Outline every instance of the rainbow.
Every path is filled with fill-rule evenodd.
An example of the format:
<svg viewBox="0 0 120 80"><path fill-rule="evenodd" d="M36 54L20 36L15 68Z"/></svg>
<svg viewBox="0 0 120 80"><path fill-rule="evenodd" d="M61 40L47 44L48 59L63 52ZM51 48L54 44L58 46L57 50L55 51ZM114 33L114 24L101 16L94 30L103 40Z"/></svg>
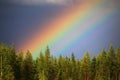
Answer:
<svg viewBox="0 0 120 80"><path fill-rule="evenodd" d="M49 45L49 47L53 49L52 52L52 54L60 53L60 50L64 50L69 48L72 44L78 41L85 36L91 31L97 28L100 29L104 27L98 26L102 23L108 20L109 19L109 15L112 15L114 12L114 6L107 10L103 9L102 4L106 2L102 0L97 0L92 2L90 1L85 1L82 3L77 4L70 7L65 11L61 12L61 14L60 15L55 17L44 25L42 30L41 32L41 28L36 30L36 32L34 33L23 42L19 48L19 49L23 49L21 50L26 51L27 49L31 51L34 58L36 58L39 54L41 49L42 50L44 51L47 45Z"/></svg>

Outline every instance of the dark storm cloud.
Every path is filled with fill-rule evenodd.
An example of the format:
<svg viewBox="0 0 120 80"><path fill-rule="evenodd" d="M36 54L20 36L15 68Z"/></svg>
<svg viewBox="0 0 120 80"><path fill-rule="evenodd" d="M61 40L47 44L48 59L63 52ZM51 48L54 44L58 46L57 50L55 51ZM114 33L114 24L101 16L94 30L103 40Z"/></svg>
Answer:
<svg viewBox="0 0 120 80"><path fill-rule="evenodd" d="M20 4L33 5L46 4L67 4L73 2L73 0L1 0L1 2L9 3ZM75 1L76 1L77 0L75 0Z"/></svg>
<svg viewBox="0 0 120 80"><path fill-rule="evenodd" d="M7 2L7 0L5 1L0 1L0 44L1 42L8 43L15 43L16 45L23 41L24 39L28 37L28 34L32 33L36 29L40 27L40 25L44 24L46 22L54 16L58 14L63 8L62 6L56 5L51 5L51 4L35 6L18 5L12 4Z"/></svg>

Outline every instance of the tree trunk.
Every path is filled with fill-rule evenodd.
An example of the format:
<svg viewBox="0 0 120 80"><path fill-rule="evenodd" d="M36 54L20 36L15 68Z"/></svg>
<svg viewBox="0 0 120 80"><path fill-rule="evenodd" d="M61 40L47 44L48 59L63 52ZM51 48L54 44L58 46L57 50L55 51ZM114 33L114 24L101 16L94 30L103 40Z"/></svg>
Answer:
<svg viewBox="0 0 120 80"><path fill-rule="evenodd" d="M120 74L118 74L118 80L120 80Z"/></svg>

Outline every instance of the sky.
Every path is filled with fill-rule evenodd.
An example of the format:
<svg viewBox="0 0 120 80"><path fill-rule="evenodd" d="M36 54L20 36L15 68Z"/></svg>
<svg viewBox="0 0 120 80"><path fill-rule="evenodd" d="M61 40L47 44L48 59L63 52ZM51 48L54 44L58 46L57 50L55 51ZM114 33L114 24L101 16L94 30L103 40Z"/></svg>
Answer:
<svg viewBox="0 0 120 80"><path fill-rule="evenodd" d="M39 54L41 50L42 51L45 52L46 46L49 46L52 55L59 56L60 54L64 56L70 56L73 51L74 53L77 58L81 58L86 52L87 51L89 51L91 55L92 56L96 55L101 52L104 47L108 50L110 45L112 44L115 48L115 49L120 46L120 35L119 37L120 31L120 1L118 0L0 0L0 43L12 44L13 43L14 44L17 51L21 50L25 53L28 49L32 54L35 59Z"/></svg>

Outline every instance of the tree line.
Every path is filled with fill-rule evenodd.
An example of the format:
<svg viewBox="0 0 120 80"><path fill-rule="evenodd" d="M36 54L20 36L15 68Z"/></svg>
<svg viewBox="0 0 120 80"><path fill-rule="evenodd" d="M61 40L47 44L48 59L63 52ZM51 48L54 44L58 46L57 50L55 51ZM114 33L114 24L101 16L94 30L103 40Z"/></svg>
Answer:
<svg viewBox="0 0 120 80"><path fill-rule="evenodd" d="M114 49L113 46L110 46L109 50L107 52L104 48L101 53L98 54L98 55L91 58L89 52L85 52L87 53L80 59L76 59L74 53L71 54L71 57L64 57L60 55L58 58L50 54L50 50L49 47L47 47L45 52L40 52L40 54L34 61L30 51L28 51L25 53L24 53L21 51L17 53L16 52L14 46L10 45L11 46L4 45L6 44L1 44L0 47L0 58L1 56L0 63L0 80L120 80L120 48Z"/></svg>

